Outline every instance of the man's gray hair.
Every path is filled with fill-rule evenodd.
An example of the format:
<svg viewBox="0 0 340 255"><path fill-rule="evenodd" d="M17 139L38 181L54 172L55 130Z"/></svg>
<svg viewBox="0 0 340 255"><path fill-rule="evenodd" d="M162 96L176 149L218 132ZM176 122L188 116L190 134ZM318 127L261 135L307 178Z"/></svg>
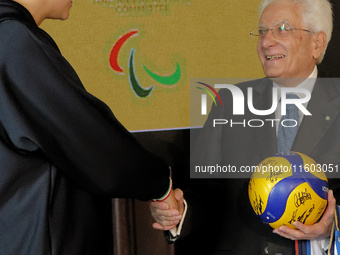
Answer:
<svg viewBox="0 0 340 255"><path fill-rule="evenodd" d="M324 31L327 37L327 42L324 51L317 61L317 64L321 63L324 57L329 41L331 40L333 28L333 14L332 7L331 3L327 0L289 0L294 3L299 4L302 8L302 18L305 25L307 29L313 32L317 32ZM280 0L262 0L259 6L259 12L260 16L265 8L270 4Z"/></svg>

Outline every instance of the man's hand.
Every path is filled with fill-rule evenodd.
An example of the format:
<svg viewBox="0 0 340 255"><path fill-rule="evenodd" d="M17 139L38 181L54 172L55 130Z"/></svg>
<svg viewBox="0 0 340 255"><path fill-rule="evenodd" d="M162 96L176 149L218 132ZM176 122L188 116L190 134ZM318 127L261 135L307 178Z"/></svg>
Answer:
<svg viewBox="0 0 340 255"><path fill-rule="evenodd" d="M336 203L332 190L329 190L328 195L328 205L326 210L320 221L312 225L308 226L298 221L292 224L298 229L291 229L285 226L282 226L278 229L273 230L273 233L279 234L279 235L288 239L295 240L306 240L329 237L331 233L332 224L334 219L334 215Z"/></svg>
<svg viewBox="0 0 340 255"><path fill-rule="evenodd" d="M151 213L156 222L152 224L154 229L163 230L169 230L175 227L181 220L184 209L184 202L183 194L182 190L178 189L172 191L169 197L165 201L161 202L151 202L150 207Z"/></svg>

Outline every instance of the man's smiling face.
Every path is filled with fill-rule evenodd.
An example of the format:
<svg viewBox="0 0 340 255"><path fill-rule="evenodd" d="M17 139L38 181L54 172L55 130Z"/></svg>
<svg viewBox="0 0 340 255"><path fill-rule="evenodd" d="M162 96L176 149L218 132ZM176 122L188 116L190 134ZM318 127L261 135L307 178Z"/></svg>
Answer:
<svg viewBox="0 0 340 255"><path fill-rule="evenodd" d="M268 5L264 10L261 16L259 24L259 30L274 29L275 31L270 30L263 35L260 35L257 46L258 55L260 59L265 75L270 78L307 78L312 72L316 64L315 53L315 33L300 30L301 29L307 29L302 19L302 12L300 6L290 1L284 1L280 0ZM275 33L281 28L300 28L298 30L293 29L286 31L286 37L275 36Z"/></svg>

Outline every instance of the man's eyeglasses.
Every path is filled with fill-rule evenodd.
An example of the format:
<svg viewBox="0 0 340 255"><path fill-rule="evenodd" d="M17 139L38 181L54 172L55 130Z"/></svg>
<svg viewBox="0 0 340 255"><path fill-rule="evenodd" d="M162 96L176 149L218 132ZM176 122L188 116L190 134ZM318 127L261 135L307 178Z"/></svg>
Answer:
<svg viewBox="0 0 340 255"><path fill-rule="evenodd" d="M253 37L257 37L261 39L263 39L267 34L270 30L272 32L274 37L278 39L288 37L292 31L294 31L298 30L307 32L311 33L315 33L311 31L310 30L297 28L290 28L285 26L287 25L283 24L280 26L275 28L269 29L259 29L257 34L252 32L249 34Z"/></svg>

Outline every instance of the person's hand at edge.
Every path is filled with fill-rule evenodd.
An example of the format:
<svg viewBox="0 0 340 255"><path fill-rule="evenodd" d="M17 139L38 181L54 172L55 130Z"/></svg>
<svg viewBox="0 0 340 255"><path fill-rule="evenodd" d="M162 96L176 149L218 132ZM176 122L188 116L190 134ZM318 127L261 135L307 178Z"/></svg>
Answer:
<svg viewBox="0 0 340 255"><path fill-rule="evenodd" d="M295 240L310 240L320 238L326 238L330 236L333 222L334 218L334 214L336 205L336 200L333 194L333 190L329 190L328 195L328 204L327 208L319 222L309 226L297 221L292 224L298 229L292 229L285 226L282 226L278 229L273 230L273 232L279 235L288 239Z"/></svg>

